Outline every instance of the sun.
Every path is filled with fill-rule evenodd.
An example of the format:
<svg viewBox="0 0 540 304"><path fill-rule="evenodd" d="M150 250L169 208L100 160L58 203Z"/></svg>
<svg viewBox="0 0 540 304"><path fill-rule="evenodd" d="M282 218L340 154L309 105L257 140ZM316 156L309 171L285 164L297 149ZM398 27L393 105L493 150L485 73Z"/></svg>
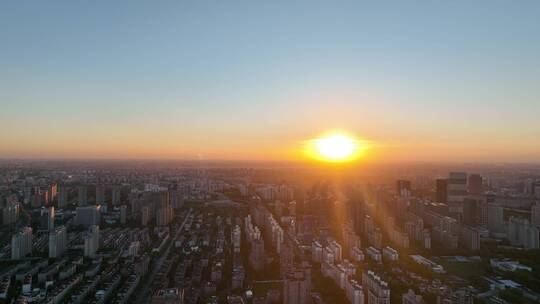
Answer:
<svg viewBox="0 0 540 304"><path fill-rule="evenodd" d="M359 141L347 135L339 133L333 133L311 140L308 149L308 153L314 158L322 161L333 162L345 162L350 161L358 157L360 150L360 146Z"/></svg>

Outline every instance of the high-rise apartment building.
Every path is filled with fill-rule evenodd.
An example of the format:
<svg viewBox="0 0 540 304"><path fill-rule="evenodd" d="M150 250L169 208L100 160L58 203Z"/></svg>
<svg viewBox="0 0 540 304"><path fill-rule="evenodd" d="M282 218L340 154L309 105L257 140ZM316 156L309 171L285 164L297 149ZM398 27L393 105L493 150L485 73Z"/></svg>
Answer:
<svg viewBox="0 0 540 304"><path fill-rule="evenodd" d="M141 208L141 225L143 226L147 226L150 218L150 214L149 207L145 206Z"/></svg>
<svg viewBox="0 0 540 304"><path fill-rule="evenodd" d="M296 267L285 275L283 286L283 304L305 304L312 303L311 298L311 279L310 270L298 267Z"/></svg>
<svg viewBox="0 0 540 304"><path fill-rule="evenodd" d="M48 243L49 255L50 258L56 258L61 257L66 250L68 244L67 235L67 231L64 226L60 226L55 229L49 233L49 239Z"/></svg>
<svg viewBox="0 0 540 304"><path fill-rule="evenodd" d="M2 225L13 225L16 223L19 216L21 206L19 202L17 201L9 201L11 202L7 202L5 206L1 209L2 215Z"/></svg>
<svg viewBox="0 0 540 304"><path fill-rule="evenodd" d="M409 196L411 192L411 182L408 180L397 180L396 185L396 192L398 196Z"/></svg>
<svg viewBox="0 0 540 304"><path fill-rule="evenodd" d="M487 227L488 214L487 205L487 199L485 195L468 195L465 199L463 205L462 222L468 225Z"/></svg>
<svg viewBox="0 0 540 304"><path fill-rule="evenodd" d="M95 198L96 204L105 205L106 203L105 198L106 190L104 185L97 185L96 188L96 193Z"/></svg>
<svg viewBox="0 0 540 304"><path fill-rule="evenodd" d="M170 224L173 218L174 213L172 208L170 204L170 197L168 191L161 191L152 193L152 197L155 202L155 207L156 211L155 213L156 221L156 225L161 226L165 226Z"/></svg>
<svg viewBox="0 0 540 304"><path fill-rule="evenodd" d="M424 304L425 302L422 296L418 294L415 294L415 292L413 290L409 289L408 292L402 295L402 304Z"/></svg>
<svg viewBox="0 0 540 304"><path fill-rule="evenodd" d="M84 185L80 185L78 188L78 206L86 206L88 202L86 201L88 200L87 193L87 187Z"/></svg>
<svg viewBox="0 0 540 304"><path fill-rule="evenodd" d="M241 244L241 229L239 225L237 225L232 229L231 236L231 241L233 246L233 250L235 253L239 253L240 252Z"/></svg>
<svg viewBox="0 0 540 304"><path fill-rule="evenodd" d="M169 190L169 194L170 198L171 206L173 209L177 209L182 208L182 207L184 204L184 199L183 195L180 191L176 190Z"/></svg>
<svg viewBox="0 0 540 304"><path fill-rule="evenodd" d="M533 193L536 198L540 199L540 180L538 180L534 182L533 187Z"/></svg>
<svg viewBox="0 0 540 304"><path fill-rule="evenodd" d="M56 182L54 182L50 184L48 190L50 198L51 203L52 202L56 201L58 192L58 186Z"/></svg>
<svg viewBox="0 0 540 304"><path fill-rule="evenodd" d="M280 259L280 274L283 279L289 272L293 270L294 262L294 254L293 249L287 241L282 248L282 251L279 257Z"/></svg>
<svg viewBox="0 0 540 304"><path fill-rule="evenodd" d="M382 251L382 255L385 261L396 261L399 259L399 255L397 251L394 249L388 246L385 246Z"/></svg>
<svg viewBox="0 0 540 304"><path fill-rule="evenodd" d="M523 194L527 195L528 196L533 196L534 194L535 179L529 178L524 181Z"/></svg>
<svg viewBox="0 0 540 304"><path fill-rule="evenodd" d="M184 303L183 289L173 288L169 288L167 289L160 289L154 292L151 299L151 304L180 304Z"/></svg>
<svg viewBox="0 0 540 304"><path fill-rule="evenodd" d="M11 245L11 259L20 259L32 253L33 235L31 227L25 227L19 231L12 236Z"/></svg>
<svg viewBox="0 0 540 304"><path fill-rule="evenodd" d="M535 226L540 228L540 202L536 202L531 208L531 224Z"/></svg>
<svg viewBox="0 0 540 304"><path fill-rule="evenodd" d="M100 210L102 206L98 205L93 206L76 207L75 225L81 225L87 227L94 225L99 225L101 220Z"/></svg>
<svg viewBox="0 0 540 304"><path fill-rule="evenodd" d="M312 251L311 249L312 256L312 260L319 263L322 261L323 251L323 246L317 241L313 241L312 244Z"/></svg>
<svg viewBox="0 0 540 304"><path fill-rule="evenodd" d="M491 235L495 237L503 237L506 232L504 218L504 211L503 206L499 204L494 202L490 202L488 201L487 206L488 220L487 218L488 229Z"/></svg>
<svg viewBox="0 0 540 304"><path fill-rule="evenodd" d="M124 225L125 223L126 225L127 217L127 206L125 205L121 205L120 208L120 223Z"/></svg>
<svg viewBox="0 0 540 304"><path fill-rule="evenodd" d="M469 250L479 250L480 248L480 232L474 227L463 225L462 224L459 239L460 245Z"/></svg>
<svg viewBox="0 0 540 304"><path fill-rule="evenodd" d="M34 208L38 208L42 206L47 206L51 203L50 197L50 193L48 188L34 187L33 192L31 199L31 206Z"/></svg>
<svg viewBox="0 0 540 304"><path fill-rule="evenodd" d="M96 253L99 248L99 226L95 225L94 225L89 228L89 229L87 233L85 234L84 239L84 256L92 258L95 257Z"/></svg>
<svg viewBox="0 0 540 304"><path fill-rule="evenodd" d="M362 273L362 285L365 291L367 288L367 304L390 304L390 290L388 284L384 281L372 271L369 271Z"/></svg>
<svg viewBox="0 0 540 304"><path fill-rule="evenodd" d="M61 185L60 187L59 185L58 196L58 205L57 205L59 209L63 209L63 208L67 207L68 203L68 190L67 186L63 185Z"/></svg>
<svg viewBox="0 0 540 304"><path fill-rule="evenodd" d="M342 247L337 241L333 240L328 243L328 247L331 251L334 257L334 259L336 262L340 262L342 259L342 255L343 255L342 251Z"/></svg>
<svg viewBox="0 0 540 304"><path fill-rule="evenodd" d="M121 201L121 187L116 185L112 187L112 203L114 206L119 205L120 205Z"/></svg>
<svg viewBox="0 0 540 304"><path fill-rule="evenodd" d="M529 221L525 219L514 217L510 217L508 224L508 230L507 235L508 239L513 246L522 246L526 249L536 249L540 248L540 235L539 228L531 225Z"/></svg>
<svg viewBox="0 0 540 304"><path fill-rule="evenodd" d="M355 280L348 280L346 284L345 293L347 298L351 304L364 304L364 291L361 285Z"/></svg>
<svg viewBox="0 0 540 304"><path fill-rule="evenodd" d="M249 257L249 262L252 268L256 271L260 271L264 270L265 259L266 259L264 243L261 239L254 239L251 243L251 249Z"/></svg>
<svg viewBox="0 0 540 304"><path fill-rule="evenodd" d="M42 207L40 211L40 225L42 230L45 230L50 231L54 230L55 210L56 209L52 206L48 208Z"/></svg>

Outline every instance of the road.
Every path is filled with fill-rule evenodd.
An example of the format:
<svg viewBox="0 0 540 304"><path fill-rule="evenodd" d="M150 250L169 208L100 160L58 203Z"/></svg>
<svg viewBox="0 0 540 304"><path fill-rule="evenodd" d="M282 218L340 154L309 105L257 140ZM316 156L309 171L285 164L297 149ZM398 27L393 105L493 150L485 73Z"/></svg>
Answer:
<svg viewBox="0 0 540 304"><path fill-rule="evenodd" d="M163 250L159 257L155 259L153 264L150 268L150 272L148 275L147 279L143 282L143 286L139 286L137 293L133 295L135 302L139 304L150 303L150 299L151 295L150 292L150 288L157 272L161 267L163 263L166 259L171 249L174 245L175 241L177 240L187 221L192 212L191 209L185 217L179 229L176 229L174 236L165 250Z"/></svg>

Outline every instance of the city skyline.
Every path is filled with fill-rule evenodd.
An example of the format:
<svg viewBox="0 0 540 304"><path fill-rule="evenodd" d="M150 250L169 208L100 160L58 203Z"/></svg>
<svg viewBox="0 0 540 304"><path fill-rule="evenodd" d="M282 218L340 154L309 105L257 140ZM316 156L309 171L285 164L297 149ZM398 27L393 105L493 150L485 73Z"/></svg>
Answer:
<svg viewBox="0 0 540 304"><path fill-rule="evenodd" d="M499 1L469 3L465 1L390 5L347 2L335 3L186 3L180 2L146 3L42 3L33 1L2 3L0 11L0 37L4 44L0 51L0 91L2 130L0 134L0 158L148 159L306 161L303 144L333 129L340 129L369 144L369 148L359 161L369 162L400 161L469 162L540 162L540 123L537 118L540 108L537 81L540 77L540 45L538 41L540 4L533 1L514 3Z"/></svg>

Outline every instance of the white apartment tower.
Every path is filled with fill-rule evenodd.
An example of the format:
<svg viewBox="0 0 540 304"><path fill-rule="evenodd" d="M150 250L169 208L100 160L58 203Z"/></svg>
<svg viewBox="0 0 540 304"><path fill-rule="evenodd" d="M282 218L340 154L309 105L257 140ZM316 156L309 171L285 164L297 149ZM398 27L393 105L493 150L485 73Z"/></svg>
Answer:
<svg viewBox="0 0 540 304"><path fill-rule="evenodd" d="M32 228L28 227L25 227L12 236L11 247L11 259L20 259L24 257L32 252L32 245L33 239Z"/></svg>
<svg viewBox="0 0 540 304"><path fill-rule="evenodd" d="M60 226L55 229L49 233L49 258L56 258L61 257L67 248L67 231L64 226Z"/></svg>
<svg viewBox="0 0 540 304"><path fill-rule="evenodd" d="M84 238L84 256L92 258L95 257L96 253L99 248L99 226L95 225L90 227L88 232L87 233Z"/></svg>

